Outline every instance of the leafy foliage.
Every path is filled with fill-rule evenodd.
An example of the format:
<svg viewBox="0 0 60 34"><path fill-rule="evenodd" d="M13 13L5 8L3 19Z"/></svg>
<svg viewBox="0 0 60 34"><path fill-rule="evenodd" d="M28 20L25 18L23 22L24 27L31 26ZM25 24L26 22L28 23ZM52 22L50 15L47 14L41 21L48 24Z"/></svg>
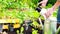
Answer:
<svg viewBox="0 0 60 34"><path fill-rule="evenodd" d="M48 4L50 4L54 5L57 0L48 0Z"/></svg>

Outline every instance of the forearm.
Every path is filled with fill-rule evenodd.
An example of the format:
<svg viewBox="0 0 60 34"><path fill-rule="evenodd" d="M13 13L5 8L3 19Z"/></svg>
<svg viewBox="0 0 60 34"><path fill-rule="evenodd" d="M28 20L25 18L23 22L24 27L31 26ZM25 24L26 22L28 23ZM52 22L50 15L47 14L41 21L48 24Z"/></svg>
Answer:
<svg viewBox="0 0 60 34"><path fill-rule="evenodd" d="M60 3L60 0L56 0L59 1Z"/></svg>
<svg viewBox="0 0 60 34"><path fill-rule="evenodd" d="M54 4L53 9L53 10L57 10L55 9L60 6L60 1L56 0L58 1Z"/></svg>
<svg viewBox="0 0 60 34"><path fill-rule="evenodd" d="M49 0L42 0L40 3L42 7L45 7L48 1Z"/></svg>

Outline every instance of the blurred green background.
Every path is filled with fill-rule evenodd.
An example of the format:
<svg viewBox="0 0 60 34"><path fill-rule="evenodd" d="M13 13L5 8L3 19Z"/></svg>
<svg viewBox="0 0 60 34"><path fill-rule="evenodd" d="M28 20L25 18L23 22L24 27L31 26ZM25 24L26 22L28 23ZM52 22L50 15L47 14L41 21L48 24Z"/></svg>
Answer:
<svg viewBox="0 0 60 34"><path fill-rule="evenodd" d="M28 14L31 19L31 17L38 18L39 17L38 12L37 13L35 9L37 6L37 4L42 0L0 0L0 15L1 13L0 18L4 18L4 16L11 16L11 18L18 18L23 20L27 18L24 17L28 17ZM55 0L49 0L46 7L47 8L53 7L51 6L57 1ZM56 16L57 11L56 13L55 11L54 16ZM33 15L34 12L35 15ZM36 12L37 14L35 14ZM30 14L30 12L31 12L31 13ZM31 16L31 14L32 14L32 15Z"/></svg>

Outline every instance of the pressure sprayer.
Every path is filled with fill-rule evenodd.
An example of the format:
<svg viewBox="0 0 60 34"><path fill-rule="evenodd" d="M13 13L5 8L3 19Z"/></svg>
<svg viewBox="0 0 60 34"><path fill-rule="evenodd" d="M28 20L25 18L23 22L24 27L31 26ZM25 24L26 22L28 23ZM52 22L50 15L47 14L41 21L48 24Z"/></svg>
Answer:
<svg viewBox="0 0 60 34"><path fill-rule="evenodd" d="M57 21L55 17L51 17L51 16L47 18L46 18L45 14L47 11L47 9L39 7L41 5L40 3L36 9L40 14L42 17L43 15L45 22L44 20L44 24L43 26L40 18L39 19L41 24L44 32L44 34L55 34L56 30L56 27Z"/></svg>

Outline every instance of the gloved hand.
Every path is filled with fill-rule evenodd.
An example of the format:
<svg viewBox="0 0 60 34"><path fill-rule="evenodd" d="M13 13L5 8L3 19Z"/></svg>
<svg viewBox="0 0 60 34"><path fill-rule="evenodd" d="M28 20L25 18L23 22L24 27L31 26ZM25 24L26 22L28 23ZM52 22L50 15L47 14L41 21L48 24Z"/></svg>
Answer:
<svg viewBox="0 0 60 34"><path fill-rule="evenodd" d="M53 7L46 10L48 11L45 13L46 18L47 18L52 15L55 9Z"/></svg>

